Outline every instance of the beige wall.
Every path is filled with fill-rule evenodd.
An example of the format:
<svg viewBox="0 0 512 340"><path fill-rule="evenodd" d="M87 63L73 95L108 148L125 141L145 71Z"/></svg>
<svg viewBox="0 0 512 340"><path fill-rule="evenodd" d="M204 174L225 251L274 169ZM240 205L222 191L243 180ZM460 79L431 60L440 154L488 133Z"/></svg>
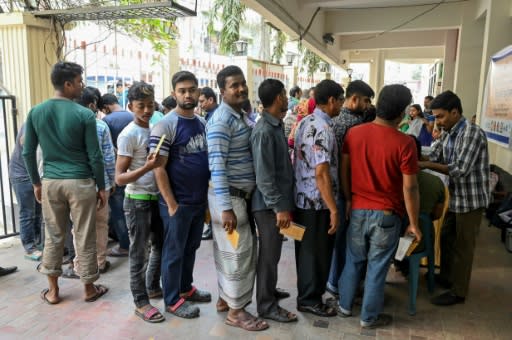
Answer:
<svg viewBox="0 0 512 340"><path fill-rule="evenodd" d="M13 119L16 119L18 129L25 120L30 108L52 96L53 92L49 76L51 67L56 61L54 40L47 21L35 18L29 13L8 13L0 15L0 44L3 73L2 86L16 99L17 111L17 117L13 118L11 114L7 115L7 126L14 126ZM14 130L7 129L7 137L10 145L15 145Z"/></svg>
<svg viewBox="0 0 512 340"><path fill-rule="evenodd" d="M512 173L512 152L511 150L496 144L492 142L488 142L489 150L490 163L495 164L499 166L504 169L510 173Z"/></svg>
<svg viewBox="0 0 512 340"><path fill-rule="evenodd" d="M0 15L0 44L3 69L3 85L10 93L16 97L18 109L18 124L22 123L31 107L52 96L53 92L50 80L51 67L56 61L55 52L55 45L48 20L36 19L28 13L9 13Z"/></svg>

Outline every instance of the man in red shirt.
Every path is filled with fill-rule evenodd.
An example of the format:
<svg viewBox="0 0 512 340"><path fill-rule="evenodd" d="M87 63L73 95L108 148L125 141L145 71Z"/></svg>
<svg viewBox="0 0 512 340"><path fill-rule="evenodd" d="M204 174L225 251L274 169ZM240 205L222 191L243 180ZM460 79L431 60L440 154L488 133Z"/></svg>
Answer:
<svg viewBox="0 0 512 340"><path fill-rule="evenodd" d="M411 103L412 97L409 89L402 85L391 85L383 87L379 95L375 121L354 127L349 130L344 141L342 155L342 185L346 199L346 214L350 221L347 237L346 263L340 281L340 295L338 315L342 317L351 316L354 297L364 269L366 276L360 324L364 328L374 328L388 325L393 320L390 315L382 314L384 295L385 278L400 236L401 219L407 213L410 223L405 233L414 234L418 241L421 237L421 232L418 226L419 202L418 186L416 175L419 170L415 143L410 137L397 130L398 125L404 116L406 107Z"/></svg>

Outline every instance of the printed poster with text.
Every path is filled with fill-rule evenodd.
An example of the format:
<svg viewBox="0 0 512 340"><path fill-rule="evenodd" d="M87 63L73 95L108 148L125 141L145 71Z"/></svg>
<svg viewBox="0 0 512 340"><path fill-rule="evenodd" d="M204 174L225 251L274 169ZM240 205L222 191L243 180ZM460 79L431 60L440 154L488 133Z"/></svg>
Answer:
<svg viewBox="0 0 512 340"><path fill-rule="evenodd" d="M481 126L486 133L489 140L512 149L512 58L512 45L502 50L492 57L487 78L483 101Z"/></svg>

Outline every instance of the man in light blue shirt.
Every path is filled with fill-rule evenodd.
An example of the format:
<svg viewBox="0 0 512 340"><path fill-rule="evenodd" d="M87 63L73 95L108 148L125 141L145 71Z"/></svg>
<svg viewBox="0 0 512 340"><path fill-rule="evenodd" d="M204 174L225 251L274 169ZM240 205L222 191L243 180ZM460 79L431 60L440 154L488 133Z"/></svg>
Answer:
<svg viewBox="0 0 512 340"><path fill-rule="evenodd" d="M254 221L252 216L250 200L255 184L255 177L249 139L252 131L247 123L247 113L241 109L248 96L248 88L242 70L236 66L228 66L219 72L217 80L223 101L207 124L207 137L209 166L212 179L208 196L213 228L214 254L217 272L219 289L218 311L228 311L225 324L251 331L267 329L269 324L245 311L244 307L251 302L253 291L256 267L256 242ZM238 234L238 242L231 242L227 237L232 237L232 233Z"/></svg>

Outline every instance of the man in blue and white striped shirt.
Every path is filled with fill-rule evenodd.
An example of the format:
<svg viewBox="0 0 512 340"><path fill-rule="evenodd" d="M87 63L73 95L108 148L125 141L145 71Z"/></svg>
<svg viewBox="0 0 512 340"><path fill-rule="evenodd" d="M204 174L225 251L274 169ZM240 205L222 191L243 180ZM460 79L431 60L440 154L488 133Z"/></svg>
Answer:
<svg viewBox="0 0 512 340"><path fill-rule="evenodd" d="M269 324L245 311L244 307L251 301L253 291L256 265L256 240L254 232L255 228L249 201L255 185L255 176L249 138L252 131L247 123L247 114L241 109L248 96L248 88L242 70L236 66L228 66L218 73L217 80L223 101L207 124L207 137L209 166L211 174L211 181L208 198L213 228L214 254L218 278L219 290L218 311L229 311L225 322L229 325L251 331L267 329ZM233 232L238 233L238 241L230 242L228 238Z"/></svg>

